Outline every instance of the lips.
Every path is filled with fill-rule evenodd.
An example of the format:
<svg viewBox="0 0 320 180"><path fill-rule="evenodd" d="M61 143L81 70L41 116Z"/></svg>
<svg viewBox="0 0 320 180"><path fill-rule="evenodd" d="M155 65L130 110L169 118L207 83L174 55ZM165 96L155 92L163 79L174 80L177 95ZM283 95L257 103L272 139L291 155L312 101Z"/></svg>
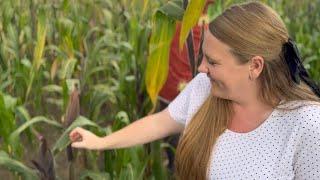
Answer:
<svg viewBox="0 0 320 180"><path fill-rule="evenodd" d="M217 83L214 79L210 78L209 78L211 83L213 84L217 84Z"/></svg>

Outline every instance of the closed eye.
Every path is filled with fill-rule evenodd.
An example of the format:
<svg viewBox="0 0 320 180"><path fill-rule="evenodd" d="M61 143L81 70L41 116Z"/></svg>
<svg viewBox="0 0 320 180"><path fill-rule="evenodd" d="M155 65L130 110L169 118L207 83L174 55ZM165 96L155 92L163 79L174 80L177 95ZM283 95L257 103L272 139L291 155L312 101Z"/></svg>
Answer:
<svg viewBox="0 0 320 180"><path fill-rule="evenodd" d="M217 62L212 59L207 55L205 53L205 58L208 64L213 65L219 64Z"/></svg>
<svg viewBox="0 0 320 180"><path fill-rule="evenodd" d="M208 59L207 60L208 64L213 65L218 64Z"/></svg>

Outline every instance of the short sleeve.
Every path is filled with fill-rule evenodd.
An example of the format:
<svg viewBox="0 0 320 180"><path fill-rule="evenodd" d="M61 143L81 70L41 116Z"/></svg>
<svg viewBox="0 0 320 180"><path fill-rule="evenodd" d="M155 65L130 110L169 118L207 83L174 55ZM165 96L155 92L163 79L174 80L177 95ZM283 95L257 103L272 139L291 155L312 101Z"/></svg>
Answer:
<svg viewBox="0 0 320 180"><path fill-rule="evenodd" d="M300 139L298 148L294 158L296 158L294 166L295 173L295 177L297 180L304 179L313 180L320 179L320 105L314 105L303 109L301 113L305 118L301 121L300 128Z"/></svg>
<svg viewBox="0 0 320 180"><path fill-rule="evenodd" d="M168 109L171 116L174 120L180 123L185 124L188 119L196 112L198 108L203 102L208 95L210 91L211 86L210 81L205 73L199 73L196 77L192 79L177 97L169 104Z"/></svg>

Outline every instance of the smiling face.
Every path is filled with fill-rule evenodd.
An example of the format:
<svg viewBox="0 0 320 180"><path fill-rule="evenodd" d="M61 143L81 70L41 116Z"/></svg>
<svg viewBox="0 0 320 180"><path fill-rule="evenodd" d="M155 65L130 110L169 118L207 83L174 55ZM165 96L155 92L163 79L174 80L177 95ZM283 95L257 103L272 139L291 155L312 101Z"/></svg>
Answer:
<svg viewBox="0 0 320 180"><path fill-rule="evenodd" d="M212 87L212 93L213 95L224 99L228 99L232 100L237 99L243 95L251 92L252 88L252 81L248 79L250 70L249 72L250 67L249 63L241 64L239 60L232 54L230 47L220 41L216 38L208 31L206 30L203 45L203 52L204 56L201 65L199 66L198 71L207 74L211 81Z"/></svg>

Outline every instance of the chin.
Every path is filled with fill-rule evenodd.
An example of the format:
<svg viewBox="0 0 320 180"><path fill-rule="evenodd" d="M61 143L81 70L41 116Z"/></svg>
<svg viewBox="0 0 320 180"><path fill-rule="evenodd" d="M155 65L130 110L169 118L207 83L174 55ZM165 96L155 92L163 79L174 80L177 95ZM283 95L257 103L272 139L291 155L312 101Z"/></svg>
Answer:
<svg viewBox="0 0 320 180"><path fill-rule="evenodd" d="M212 86L211 91L211 95L215 97L223 98L222 95L217 88L213 88Z"/></svg>

